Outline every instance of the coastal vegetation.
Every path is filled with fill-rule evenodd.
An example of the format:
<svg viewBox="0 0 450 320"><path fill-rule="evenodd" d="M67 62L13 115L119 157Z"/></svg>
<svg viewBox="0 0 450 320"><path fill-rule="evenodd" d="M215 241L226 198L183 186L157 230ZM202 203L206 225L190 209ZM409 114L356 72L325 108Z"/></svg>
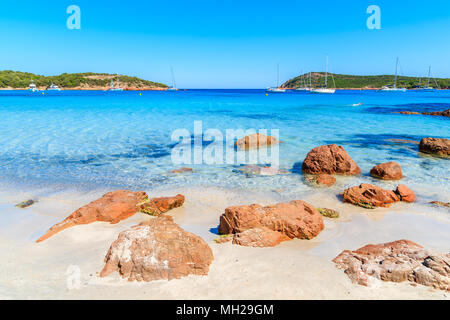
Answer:
<svg viewBox="0 0 450 320"><path fill-rule="evenodd" d="M347 89L354 88L369 89L376 88L380 88L386 85L394 85L394 75L377 75L371 76L335 74L328 73L328 85L333 84L329 76L333 77L337 88ZM427 77L417 77L398 76L397 87L404 87L411 89L419 87L420 82L422 86L427 84ZM289 80L282 84L282 87L287 88L296 88L301 87L305 82L308 87L309 83L309 73L298 76ZM325 85L325 72L311 72L311 79L312 87L320 87ZM430 81L430 87L436 87L436 83L439 88L446 89L450 88L450 78L432 78Z"/></svg>
<svg viewBox="0 0 450 320"><path fill-rule="evenodd" d="M122 75L117 75L105 73L65 73L54 76L46 76L25 72L7 70L3 71L0 71L0 88L28 88L31 80L35 83L37 87L49 87L52 83L62 88L88 88L108 87L113 79L115 83L118 79L122 87L141 89L155 88L167 88L167 85L130 76Z"/></svg>

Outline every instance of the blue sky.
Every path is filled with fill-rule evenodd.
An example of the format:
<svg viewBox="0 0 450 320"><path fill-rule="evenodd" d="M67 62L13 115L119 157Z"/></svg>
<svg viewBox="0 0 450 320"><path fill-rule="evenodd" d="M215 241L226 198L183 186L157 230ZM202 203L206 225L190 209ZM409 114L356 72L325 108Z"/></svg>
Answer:
<svg viewBox="0 0 450 320"><path fill-rule="evenodd" d="M381 1L377 0L311 1L220 0L122 1L77 0L33 1L3 1L0 5L0 70L9 69L51 75L66 72L102 72L126 74L167 83L171 82L170 67L174 68L178 88L264 88L276 84L276 65L280 63L280 80L284 81L304 71L320 71L325 69L325 54L329 55L331 72L352 74L393 74L396 56L400 58L401 70L404 75L426 75L428 66L432 64L434 76L450 77L450 0L422 1ZM373 3L381 8L381 30L370 30L366 27L367 7ZM81 30L68 30L66 8L73 3L81 8Z"/></svg>

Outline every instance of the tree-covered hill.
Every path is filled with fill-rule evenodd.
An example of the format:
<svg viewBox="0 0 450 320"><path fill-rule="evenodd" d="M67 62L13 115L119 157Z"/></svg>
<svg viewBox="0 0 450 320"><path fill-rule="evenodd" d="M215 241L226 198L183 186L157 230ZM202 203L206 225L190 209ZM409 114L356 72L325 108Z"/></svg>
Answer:
<svg viewBox="0 0 450 320"><path fill-rule="evenodd" d="M83 88L88 89L92 88L109 87L112 78L115 81L119 80L121 87L136 89L167 88L167 85L138 78L124 75L116 75L104 73L65 73L55 76L45 76L24 72L6 70L4 71L0 71L0 88L27 88L29 85L31 80L33 80L37 87L48 87L53 83L62 88Z"/></svg>
<svg viewBox="0 0 450 320"><path fill-rule="evenodd" d="M386 85L394 85L394 75L387 75L365 76L354 75L332 74L328 73L328 86L330 87L334 86L332 76L336 84L336 88L368 88L366 89L375 88L380 88ZM398 79L397 86L405 87L411 89L419 86L419 80L421 80L421 85L426 85L427 79L425 78L399 76ZM303 80L301 75L287 81L281 87L290 88L296 88L302 86L302 81L305 81L307 86L309 86L309 73L303 75ZM312 86L315 87L319 87L324 85L325 79L325 72L311 72ZM436 83L441 88L450 88L450 78L434 78L430 80L430 86L436 87Z"/></svg>

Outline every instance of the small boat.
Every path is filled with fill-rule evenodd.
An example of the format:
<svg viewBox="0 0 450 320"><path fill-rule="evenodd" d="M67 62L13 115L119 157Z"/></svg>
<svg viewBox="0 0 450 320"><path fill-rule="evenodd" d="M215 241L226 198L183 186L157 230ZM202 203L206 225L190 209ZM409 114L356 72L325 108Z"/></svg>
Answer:
<svg viewBox="0 0 450 320"><path fill-rule="evenodd" d="M59 86L53 84L53 83L45 90L50 91L61 91L61 88L60 90Z"/></svg>
<svg viewBox="0 0 450 320"><path fill-rule="evenodd" d="M270 87L266 89L266 92L271 93L285 93L286 91L286 89L280 88L279 85L279 63L277 66L277 86L275 87Z"/></svg>
<svg viewBox="0 0 450 320"><path fill-rule="evenodd" d="M117 79L116 86L114 86L114 83L112 79L111 78L110 88L106 91L123 91L123 87L122 89L119 85L119 78L117 75Z"/></svg>
<svg viewBox="0 0 450 320"><path fill-rule="evenodd" d="M33 80L31 78L31 82L30 82L28 91L34 92L38 91L37 87Z"/></svg>
<svg viewBox="0 0 450 320"><path fill-rule="evenodd" d="M406 92L407 90L407 89L402 87L398 88L397 86L398 70L399 58L397 58L396 63L396 69L395 73L394 84L393 86L388 85L381 87L383 88L378 91L385 92Z"/></svg>
<svg viewBox="0 0 450 320"><path fill-rule="evenodd" d="M178 91L178 89L176 87L175 78L173 70L173 68L171 68L172 81L172 85L167 88L167 91Z"/></svg>
<svg viewBox="0 0 450 320"><path fill-rule="evenodd" d="M311 93L328 94L334 94L336 90L337 89L328 88L327 86L328 80L328 54L326 57L326 68L325 79L325 83L324 87L320 88L312 88L308 91ZM332 75L333 79L333 83L334 81L334 77Z"/></svg>

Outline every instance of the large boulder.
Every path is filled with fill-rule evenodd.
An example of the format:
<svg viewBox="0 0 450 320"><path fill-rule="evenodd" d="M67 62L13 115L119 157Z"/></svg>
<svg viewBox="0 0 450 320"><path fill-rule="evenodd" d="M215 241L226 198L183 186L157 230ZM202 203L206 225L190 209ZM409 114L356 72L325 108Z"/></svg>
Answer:
<svg viewBox="0 0 450 320"><path fill-rule="evenodd" d="M97 221L102 221L114 224L131 216L138 212L138 204L149 198L146 193L142 191L134 192L126 190L119 190L117 191L109 192L98 199L78 209L61 222L56 224L49 229L47 233L40 237L36 242L40 242L67 228L77 225L91 223Z"/></svg>
<svg viewBox="0 0 450 320"><path fill-rule="evenodd" d="M343 196L344 202L348 202L365 208L371 209L377 207L389 207L391 204L400 200L398 196L394 191L390 190L386 190L378 186L373 185L369 184L361 184L361 185L352 187L345 190Z"/></svg>
<svg viewBox="0 0 450 320"><path fill-rule="evenodd" d="M139 210L144 213L156 216L158 216L174 208L182 206L185 200L184 196L180 194L173 197L167 197L153 198L146 202L139 204Z"/></svg>
<svg viewBox="0 0 450 320"><path fill-rule="evenodd" d="M225 213L220 217L219 234L238 234L250 229L259 228L266 228L276 232L280 233L290 239L296 238L303 239L311 239L318 235L323 229L324 225L322 217L318 211L311 205L301 200L295 200L288 203L280 203L264 207L257 204L229 207L225 209Z"/></svg>
<svg viewBox="0 0 450 320"><path fill-rule="evenodd" d="M121 276L131 281L149 281L163 279L176 279L190 275L208 275L209 267L214 258L211 249L205 241L198 236L184 230L180 227L168 216L161 216L142 223L120 233L117 240L112 243L105 258L105 265L99 276L104 277L117 270Z"/></svg>
<svg viewBox="0 0 450 320"><path fill-rule="evenodd" d="M423 138L420 142L419 147L419 151L425 153L431 154L443 157L449 157L450 155L450 139L440 138Z"/></svg>
<svg viewBox="0 0 450 320"><path fill-rule="evenodd" d="M361 173L361 170L352 158L347 153L343 147L335 144L325 145L314 148L308 153L303 163L302 168L303 172L313 174L319 174L324 173L329 174L356 175Z"/></svg>
<svg viewBox="0 0 450 320"><path fill-rule="evenodd" d="M396 162L389 162L385 163L379 164L373 167L370 171L371 176L381 179L386 180L397 180L402 179L403 176L402 171L401 165Z"/></svg>
<svg viewBox="0 0 450 320"><path fill-rule="evenodd" d="M383 281L398 282L408 281L410 282L432 287L438 289L450 291L450 253L436 253L426 250L421 246L413 242L406 240L399 240L397 241L374 245L367 245L354 251L346 250L341 253L333 260L339 268L343 270L353 282L367 286L371 284L373 277Z"/></svg>
<svg viewBox="0 0 450 320"><path fill-rule="evenodd" d="M417 198L414 192L408 187L407 186L402 184L402 185L397 186L395 193L399 196L400 200L400 201L409 202L414 202L418 199Z"/></svg>
<svg viewBox="0 0 450 320"><path fill-rule="evenodd" d="M279 142L275 137L269 136L263 134L257 133L256 133L244 137L236 141L235 144L239 149L246 150L256 148L264 147L268 147L275 144L278 144Z"/></svg>

